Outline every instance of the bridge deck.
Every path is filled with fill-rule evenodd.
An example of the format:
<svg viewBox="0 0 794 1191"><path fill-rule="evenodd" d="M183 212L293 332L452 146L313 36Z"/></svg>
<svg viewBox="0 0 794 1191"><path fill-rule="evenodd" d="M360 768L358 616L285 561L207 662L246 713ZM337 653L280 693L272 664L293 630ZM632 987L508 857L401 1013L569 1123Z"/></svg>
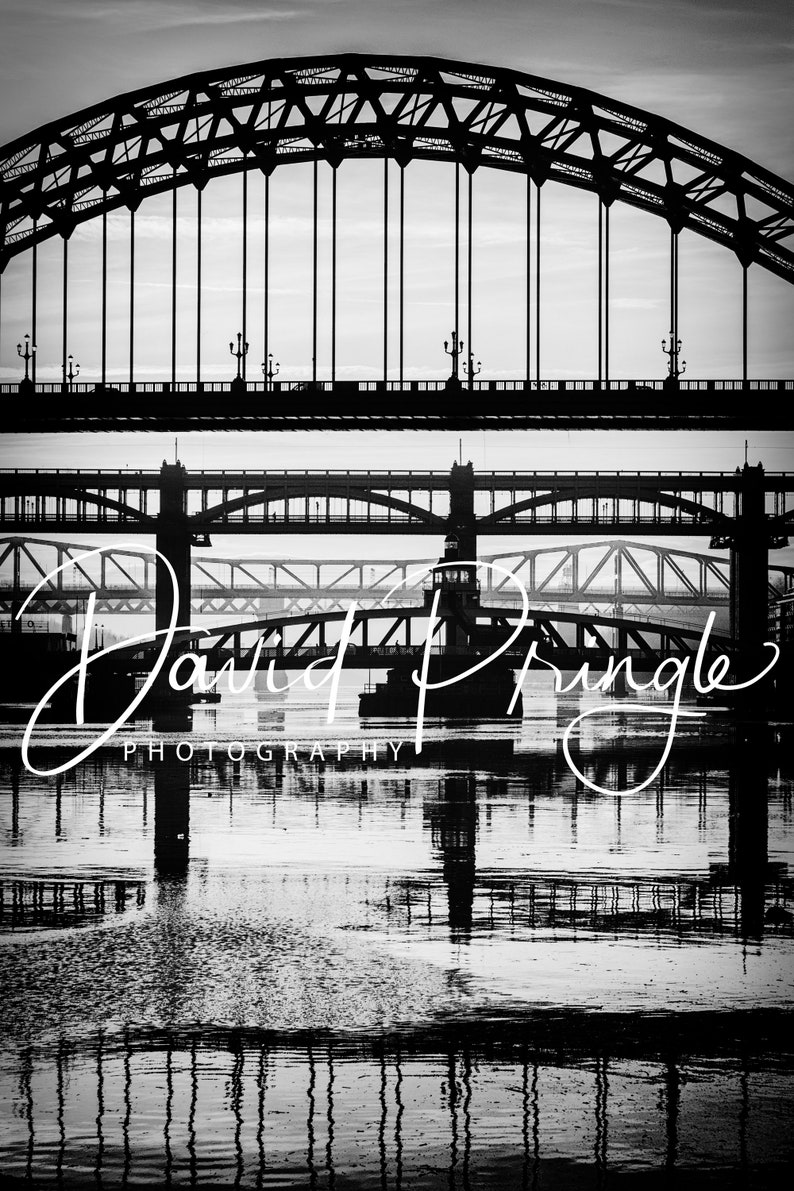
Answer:
<svg viewBox="0 0 794 1191"><path fill-rule="evenodd" d="M368 381L318 382L316 386L299 381L275 383L271 392L253 382L240 391L227 382L125 383L110 386L42 384L23 396L17 384L0 384L0 427L7 432L190 430L259 430L550 429L690 429L695 430L794 429L793 380L706 380L681 382L678 392L665 391L661 380L615 381L606 386L589 380L526 382L518 380L475 381L470 390L448 392L445 381L424 380L401 383Z"/></svg>

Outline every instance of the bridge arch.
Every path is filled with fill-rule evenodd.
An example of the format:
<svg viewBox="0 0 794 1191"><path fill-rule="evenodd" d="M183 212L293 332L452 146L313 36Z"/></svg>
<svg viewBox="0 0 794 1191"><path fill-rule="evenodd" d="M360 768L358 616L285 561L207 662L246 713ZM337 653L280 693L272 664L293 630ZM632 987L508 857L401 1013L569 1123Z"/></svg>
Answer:
<svg viewBox="0 0 794 1191"><path fill-rule="evenodd" d="M112 512L118 515L111 524L115 527L122 523L134 523L142 529L154 533L157 528L157 518L151 514L101 492L75 486L66 486L54 483L48 483L44 480L37 483L35 492L21 494L16 498L23 509L29 501L34 507L29 520L35 523L38 517L39 502L55 500L73 503L79 508L88 505L98 510L97 520L100 520L99 511ZM0 497L0 507L13 502L14 498L3 493ZM57 513L54 518L49 518L50 523L57 529L58 519ZM21 520L23 524L27 518L24 511ZM72 520L66 513L63 519Z"/></svg>
<svg viewBox="0 0 794 1191"><path fill-rule="evenodd" d="M57 235L67 239L78 224L122 206L134 211L144 196L189 185L201 190L212 177L256 169L268 176L281 163L324 160L336 168L344 158L388 157L403 167L414 158L456 161L471 173L481 166L527 174L538 187L550 180L596 193L607 207L620 201L666 219L674 233L687 228L732 250L745 268L752 263L794 282L794 186L737 153L658 116L583 89L513 70L427 57L339 54L289 59L273 59L194 74L132 92L49 123L0 149L0 269L25 248Z"/></svg>
<svg viewBox="0 0 794 1191"><path fill-rule="evenodd" d="M365 488L357 488L346 485L329 485L323 481L314 488L301 479L293 484L246 494L240 497L222 501L199 513L193 514L189 520L192 529L221 528L226 517L232 513L245 511L257 506L283 502L293 499L316 499L325 501L334 498L355 502L370 506L374 505L409 515L410 520L437 527L441 533L447 523L446 518L396 497ZM317 527L320 531L326 522L320 522Z"/></svg>
<svg viewBox="0 0 794 1191"><path fill-rule="evenodd" d="M606 492L600 489L557 489L514 502L478 519L478 532L486 534L488 530L514 518L517 514L566 503L577 503L583 500L604 500L636 502L660 506L691 515L694 521L693 528L701 527L710 531L727 530L734 523L726 515L708 506L686 498L652 489L644 489L640 487L623 495L619 492Z"/></svg>
<svg viewBox="0 0 794 1191"><path fill-rule="evenodd" d="M243 663L253 660L256 649L254 637L262 640L264 665L276 654L283 664L307 661L310 652L331 655L337 644L325 641L325 628L342 625L349 613L346 609L277 614L206 628L193 628L177 631L175 642L221 663L233 656ZM529 608L528 629L539 634L538 639L547 644L567 646L559 630L566 628L578 635L589 633L603 650L612 651L603 636L604 631L613 631L623 636L658 664L657 650L646 641L647 634L656 637L663 648L671 643L695 651L702 637L702 628L644 618ZM365 665L368 657L361 658L361 651L375 650L375 660L386 666L397 656L418 655L424 646L424 641L411 640L409 624L430 618L429 608L397 605L356 609L351 626L350 656ZM488 621L494 626L503 627L521 615L514 606L483 606L472 612L472 623ZM159 643L138 642L134 645L117 647L114 658L123 665L148 659L161 648ZM365 625L373 627L380 623L387 629L379 643L365 636L363 646L358 637ZM730 637L712 633L709 640L712 648L728 649L731 645ZM285 642L283 634L287 629L299 633L296 642ZM445 618L445 613L437 614L436 634ZM406 638L406 644L393 644L400 634ZM454 612L449 617L458 622Z"/></svg>

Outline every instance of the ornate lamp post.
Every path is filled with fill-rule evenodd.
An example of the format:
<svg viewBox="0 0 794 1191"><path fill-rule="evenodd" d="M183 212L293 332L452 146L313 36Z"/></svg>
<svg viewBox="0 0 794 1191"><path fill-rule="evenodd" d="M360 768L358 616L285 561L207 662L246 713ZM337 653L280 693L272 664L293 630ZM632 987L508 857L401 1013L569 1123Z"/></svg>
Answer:
<svg viewBox="0 0 794 1191"><path fill-rule="evenodd" d="M473 387L473 381L475 377L479 375L482 369L481 361L477 361L476 368L475 366L472 353L470 351L467 365L464 366L464 372L468 379L470 388Z"/></svg>
<svg viewBox="0 0 794 1191"><path fill-rule="evenodd" d="M464 347L464 342L462 339L458 344L457 331L453 330L451 333L451 346L449 341L444 341L444 351L452 358L452 371L448 383L448 387L456 388L460 386L458 361Z"/></svg>
<svg viewBox="0 0 794 1191"><path fill-rule="evenodd" d="M20 383L20 389L24 391L30 390L34 387L30 375L30 363L34 356L36 351L36 345L30 343L30 336L27 332L24 337L24 351L21 343L16 344L19 357L24 360L25 368L24 378Z"/></svg>
<svg viewBox="0 0 794 1191"><path fill-rule="evenodd" d="M668 374L665 382L668 387L676 388L678 386L679 378L685 372L686 364L683 360L679 368L679 355L681 351L682 343L681 339L675 339L671 330L670 335L670 346L668 350L666 338L661 341L664 354L668 357Z"/></svg>
<svg viewBox="0 0 794 1191"><path fill-rule="evenodd" d="M273 363L273 354L269 353L267 362L263 362L261 365L262 372L266 382L266 391L272 391L274 377L278 375L280 366L279 362Z"/></svg>
<svg viewBox="0 0 794 1191"><path fill-rule="evenodd" d="M66 370L65 378L68 386L68 390L71 394L73 390L73 385L74 381L79 375L80 367L79 363L74 363L72 354L68 355L68 370Z"/></svg>
<svg viewBox="0 0 794 1191"><path fill-rule="evenodd" d="M247 356L249 348L249 342L242 342L242 332L237 332L237 347L235 351L234 341L229 343L229 347L230 353L237 359L237 371L236 376L232 383L232 387L235 389L245 388L245 382L242 376L242 361Z"/></svg>

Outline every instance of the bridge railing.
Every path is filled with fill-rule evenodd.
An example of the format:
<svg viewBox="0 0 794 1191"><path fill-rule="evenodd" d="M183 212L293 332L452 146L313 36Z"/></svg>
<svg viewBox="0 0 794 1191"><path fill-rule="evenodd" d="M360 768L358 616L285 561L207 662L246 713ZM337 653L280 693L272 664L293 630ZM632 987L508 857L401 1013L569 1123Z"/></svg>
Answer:
<svg viewBox="0 0 794 1191"><path fill-rule="evenodd" d="M383 486L390 482L405 479L421 486L433 484L441 492L449 481L447 473L394 468L382 471L358 469L310 469L264 470L223 468L219 469L192 469L186 472L185 488L206 487L207 478L233 490L237 482L274 485L283 480L305 479L362 480ZM575 472L557 469L479 471L474 474L474 489L480 491L516 489L529 491L539 481L591 479L641 479L649 482L666 481L671 486L679 479L700 478L730 481L729 488L735 484L735 473L722 470L682 469L661 472L644 469L609 470L580 468ZM44 468L0 468L0 475L63 476L87 477L95 485L131 487L130 480L140 476L149 482L160 477L160 469L99 470L84 468ZM792 472L764 470L765 481L788 480ZM303 494L292 492L288 496L299 498Z"/></svg>
<svg viewBox="0 0 794 1191"><path fill-rule="evenodd" d="M36 382L34 391L37 395L106 396L128 393L159 395L183 394L187 395L244 392L251 395L272 396L282 393L333 393L345 396L364 394L448 392L448 379L387 380L320 380L315 383L299 379L274 381L270 390L263 381L247 381L243 390L233 381L145 381L113 380L105 383L86 381L65 385L61 381ZM663 379L621 379L606 381L584 378L540 380L510 379L475 380L462 386L470 391L485 393L514 392L625 394L646 392L663 393L668 387ZM679 381L677 391L681 393L714 393L754 391L769 392L794 391L794 379L689 379ZM19 382L1 382L0 396L19 396Z"/></svg>

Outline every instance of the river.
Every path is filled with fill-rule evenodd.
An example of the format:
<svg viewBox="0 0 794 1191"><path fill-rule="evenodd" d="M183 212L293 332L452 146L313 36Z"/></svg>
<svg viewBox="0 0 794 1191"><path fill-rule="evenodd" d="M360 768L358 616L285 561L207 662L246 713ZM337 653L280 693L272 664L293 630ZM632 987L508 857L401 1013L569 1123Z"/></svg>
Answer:
<svg viewBox="0 0 794 1191"><path fill-rule="evenodd" d="M562 700L538 683L526 692L522 723L430 723L418 757L410 721L358 721L353 685L344 688L337 722L325 724L321 705L296 689L283 701L246 695L195 709L192 732L162 736L141 723L57 778L35 776L19 762L19 727L0 730L3 877L1 883L0 1171L19 1185L484 1188L640 1186L772 1186L794 1156L792 1052L784 1038L794 992L791 727L735 724L719 711L682 722L662 776L637 793L598 793L577 782L560 750L564 725L601 696ZM656 766L668 726L661 713L640 718L615 709L585 723L576 757L585 774L604 791L638 786ZM33 749L40 768L52 768L87 741L94 730L49 724Z"/></svg>

